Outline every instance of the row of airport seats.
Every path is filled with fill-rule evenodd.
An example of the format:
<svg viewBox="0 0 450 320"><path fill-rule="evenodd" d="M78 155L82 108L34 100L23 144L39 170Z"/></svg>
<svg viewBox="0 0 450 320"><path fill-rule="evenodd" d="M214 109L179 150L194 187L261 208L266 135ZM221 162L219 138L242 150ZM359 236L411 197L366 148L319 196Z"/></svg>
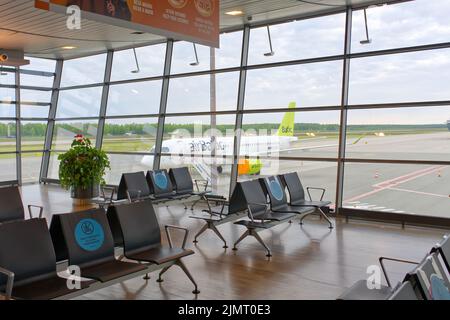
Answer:
<svg viewBox="0 0 450 320"><path fill-rule="evenodd" d="M195 287L193 293L198 295L199 291L195 281L181 259L195 253L185 248L189 231L184 228L166 225L165 230L169 242L168 246L162 244L160 227L151 200L143 200L138 202L109 206L107 211L101 208L80 212L54 215L49 228L46 219L36 218L0 223L0 292L4 293L7 299L34 300L69 299L144 275L147 280L150 272L160 270L158 281L162 282L162 275L172 266L177 265L184 271ZM181 230L185 233L182 246L174 246L171 235L174 230ZM116 258L117 245L123 248L123 256ZM61 272L65 270L74 270L64 276Z"/></svg>
<svg viewBox="0 0 450 320"><path fill-rule="evenodd" d="M201 219L206 223L195 237L193 242L198 243L198 237L208 229L212 230L224 243L224 248L228 247L226 241L217 228L217 226L230 222L246 227L246 232L234 243L233 250L237 250L237 245L247 237L252 236L266 249L267 257L271 257L272 254L270 249L258 234L259 231L266 230L282 223L287 222L291 223L293 218L299 215L301 225L307 216L317 212L328 222L330 229L333 229L333 224L325 212L329 212L329 206L331 202L323 200L326 189L308 187L307 192L310 200L306 200L304 189L297 172L277 176L273 176L250 181L238 182L229 201L224 200L220 201L222 204L220 211L214 211L208 200L208 209L203 211L209 215L205 216L191 216L191 218ZM312 201L311 190L320 190L322 193L319 201ZM249 219L239 220L245 216ZM287 192L290 196L288 201Z"/></svg>
<svg viewBox="0 0 450 320"><path fill-rule="evenodd" d="M19 188L16 186L12 186L10 187L5 187L1 188L0 197L1 208L0 209L0 223L25 219L25 210ZM39 209L38 217L42 219L43 213L43 207L35 205L27 205L28 209L29 219L33 218L33 209Z"/></svg>
<svg viewBox="0 0 450 320"><path fill-rule="evenodd" d="M338 300L450 300L450 236L446 235L441 242L434 246L421 262L415 262L406 260L383 257L379 258L381 269L388 285L380 285L379 288L373 288L372 284L366 280L361 280L356 283L339 297ZM416 266L404 277L403 281L393 286L385 268L384 261L391 261L399 263L412 264Z"/></svg>
<svg viewBox="0 0 450 320"><path fill-rule="evenodd" d="M121 178L117 191L113 190L110 197L103 205L110 205L119 202L127 201L131 202L144 199L150 199L155 205L164 204L175 201L185 202L197 196L197 200L191 205L191 211L199 201L209 199L223 199L223 197L212 194L208 189L208 181L202 181L204 185L204 189L200 191L199 180L193 180L187 167L181 168L173 168L168 171L164 169L145 172L124 173ZM197 189L194 192L194 181Z"/></svg>

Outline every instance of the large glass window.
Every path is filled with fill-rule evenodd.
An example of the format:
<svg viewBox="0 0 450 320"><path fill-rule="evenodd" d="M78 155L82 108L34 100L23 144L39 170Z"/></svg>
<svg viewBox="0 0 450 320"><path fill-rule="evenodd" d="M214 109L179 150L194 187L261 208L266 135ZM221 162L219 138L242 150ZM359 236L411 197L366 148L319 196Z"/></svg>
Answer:
<svg viewBox="0 0 450 320"><path fill-rule="evenodd" d="M3 102L10 102L15 101L16 97L15 96L15 89L0 87L0 101Z"/></svg>
<svg viewBox="0 0 450 320"><path fill-rule="evenodd" d="M164 66L166 50L166 44L157 44L159 45L145 46L147 47L136 48L137 64L136 63L136 59L133 50L128 50L118 51L114 53L113 66L112 68L111 81L135 79L158 76L162 76L164 70Z"/></svg>
<svg viewBox="0 0 450 320"><path fill-rule="evenodd" d="M57 121L55 125L53 140L52 150L56 150L61 151L70 149L72 141L76 135L81 134L86 137L90 139L93 145L95 145L95 143L98 127L98 121Z"/></svg>
<svg viewBox="0 0 450 320"><path fill-rule="evenodd" d="M21 101L26 102L35 102L50 103L52 94L52 91L29 90L27 90L21 89L23 90L20 91L21 97Z"/></svg>
<svg viewBox="0 0 450 320"><path fill-rule="evenodd" d="M340 105L342 92L342 61L329 62L262 69L252 70L248 71L246 88L245 109L287 108L290 102L296 101L297 107L326 106L336 106Z"/></svg>
<svg viewBox="0 0 450 320"><path fill-rule="evenodd" d="M106 54L100 54L102 55L91 56L83 58L78 59L68 60L64 62L61 84L61 87L68 87L72 86L92 84L97 83L101 83L104 81L106 61Z"/></svg>
<svg viewBox="0 0 450 320"><path fill-rule="evenodd" d="M135 82L129 84L111 85L109 95L107 113L108 116L131 115L158 114L160 107L162 83L162 80L155 80L157 81Z"/></svg>
<svg viewBox="0 0 450 320"><path fill-rule="evenodd" d="M21 86L47 87L52 87L54 79L53 73L55 72L56 64L56 60L42 59L26 57L26 59L30 60L30 64L20 68L25 71L20 74L20 80ZM50 74L40 75L28 74L26 71L35 71L48 73Z"/></svg>
<svg viewBox="0 0 450 320"><path fill-rule="evenodd" d="M167 113L207 112L215 111L236 110L237 106L237 101L239 78L239 72L233 72L231 73L224 73L205 75L193 77L179 78L175 78L170 81L169 95L167 109Z"/></svg>
<svg viewBox="0 0 450 320"><path fill-rule="evenodd" d="M22 151L44 150L45 137L47 128L47 122L41 121L21 121L21 127Z"/></svg>
<svg viewBox="0 0 450 320"><path fill-rule="evenodd" d="M342 55L344 51L345 14L337 14L339 15L326 16L318 18L297 21L274 25L270 26L270 32L272 43L273 55L271 51L267 27L262 27L251 30L250 38L249 57L249 65L302 59L326 56Z"/></svg>
<svg viewBox="0 0 450 320"><path fill-rule="evenodd" d="M388 164L360 164L352 163L345 166L344 206L348 208L391 213L397 213L417 215L437 216L450 218L448 211L450 200L448 193L448 178L450 174L449 166L434 165Z"/></svg>
<svg viewBox="0 0 450 320"><path fill-rule="evenodd" d="M364 11L360 10L353 13L352 51L359 52L422 45L434 43L446 42L450 42L450 24L447 14L450 10L450 2L446 0L416 0L393 5L377 6L373 6L367 10L368 24L371 43L361 45L360 41L366 40L366 33L364 17Z"/></svg>
<svg viewBox="0 0 450 320"><path fill-rule="evenodd" d="M195 45L195 49L193 43L181 41L174 43L172 63L172 74L187 73L199 71L211 70L235 67L240 66L242 43L242 39L243 31L220 34L220 49L211 48L206 46L199 45ZM195 51L197 51L198 63L197 62Z"/></svg>
<svg viewBox="0 0 450 320"><path fill-rule="evenodd" d="M106 121L104 130L103 149L108 152L136 152L149 153L153 150L155 145L158 122L158 118L153 118L121 119L111 119Z"/></svg>
<svg viewBox="0 0 450 320"><path fill-rule="evenodd" d="M15 104L4 104L0 103L0 118L14 118L16 113L15 108L16 108Z"/></svg>
<svg viewBox="0 0 450 320"><path fill-rule="evenodd" d="M66 118L89 117L97 117L99 116L101 101L102 91L102 87L95 87L91 88L87 88L71 90L60 91L56 118Z"/></svg>
<svg viewBox="0 0 450 320"><path fill-rule="evenodd" d="M420 108L406 108L384 109L352 110L348 111L348 126L346 156L350 158L383 159L448 161L450 157L450 130L447 126L447 120L450 120L450 107L424 107Z"/></svg>
<svg viewBox="0 0 450 320"><path fill-rule="evenodd" d="M351 61L350 75L350 89L349 100L350 104L371 104L421 101L440 100L450 100L450 92L448 84L450 81L450 73L446 71L450 68L450 49L444 49L440 50L428 51L354 59Z"/></svg>

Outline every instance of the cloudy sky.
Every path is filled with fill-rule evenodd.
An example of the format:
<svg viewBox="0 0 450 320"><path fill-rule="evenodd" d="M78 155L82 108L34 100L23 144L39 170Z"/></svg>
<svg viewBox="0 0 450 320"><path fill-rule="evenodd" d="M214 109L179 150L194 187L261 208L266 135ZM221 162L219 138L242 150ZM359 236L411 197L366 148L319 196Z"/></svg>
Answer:
<svg viewBox="0 0 450 320"><path fill-rule="evenodd" d="M356 59L352 60L351 69L350 104L385 103L437 100L450 100L450 49ZM352 52L360 52L444 42L450 42L450 0L416 0L408 3L372 8L367 11L372 44L362 45L358 42L365 38L364 16L362 10L353 14ZM290 101L296 101L299 108L307 106L327 106L340 104L342 73L342 61L320 63L248 71L245 105L246 109L286 108ZM251 31L249 65L342 54L344 49L345 14L336 15L272 26L271 31L275 55L271 57L264 56L269 47L266 27L255 29ZM155 113L159 109L161 80L128 85L111 86L108 115ZM352 111L349 115L349 124L384 123L413 124L443 123L450 118L450 107L385 110ZM210 75L171 80L167 112L209 111L210 107ZM162 75L165 52L165 44L137 49L141 71L138 75L130 72L136 68L132 50L115 53L112 81ZM99 55L65 63L62 84L66 86L102 82L106 55ZM92 116L98 114L101 88L90 89L63 93L58 116L63 117ZM172 73L176 74L210 69L210 48L197 46L200 64L196 67L189 64L195 61L193 44L179 41L174 47ZM236 71L216 75L217 110L233 110L236 106L239 75ZM236 67L240 64L242 32L222 35L221 40L221 49L216 51L216 68ZM299 112L296 116L296 122L339 123L339 112ZM283 114L263 114L248 116L243 120L247 123L259 123L280 121ZM48 93L22 92L22 100L48 101L50 97ZM31 69L52 70L54 63L33 59ZM44 77L34 84L36 77L23 77L24 84L51 86L49 79ZM194 119L187 117L168 119L173 123L186 123ZM6 100L14 94L6 89L0 89L1 99ZM234 123L234 117L225 116L218 121L224 123ZM0 83L13 82L8 76L2 76ZM1 117L12 113L5 107Z"/></svg>

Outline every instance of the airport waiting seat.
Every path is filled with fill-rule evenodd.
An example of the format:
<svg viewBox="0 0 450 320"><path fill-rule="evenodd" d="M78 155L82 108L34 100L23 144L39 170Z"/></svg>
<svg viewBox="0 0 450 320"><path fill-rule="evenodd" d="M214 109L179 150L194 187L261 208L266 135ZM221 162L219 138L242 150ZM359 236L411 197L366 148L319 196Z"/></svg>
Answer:
<svg viewBox="0 0 450 320"><path fill-rule="evenodd" d="M450 300L450 283L447 272L446 273L439 257L439 252L433 252L426 257L414 270L408 273L405 279L413 283L414 290L425 300Z"/></svg>
<svg viewBox="0 0 450 320"><path fill-rule="evenodd" d="M323 198L327 189L321 188L311 187L307 187L307 191L309 199L310 200L306 200L304 188L299 177L297 172L285 174L279 176L280 180L286 187L288 191L290 200L289 203L292 206L296 206L315 207L317 212L329 223L330 229L334 228L333 224L330 219L325 212L329 210L330 201L324 201ZM313 201L311 193L311 190L317 190L322 191L322 193L319 201ZM308 215L304 215L301 219L301 224L303 221Z"/></svg>
<svg viewBox="0 0 450 320"><path fill-rule="evenodd" d="M136 200L145 199L151 197L152 193L147 183L146 178L144 172L137 172L133 173L127 173L123 174L119 186L117 194L117 200L121 200L128 199L130 202Z"/></svg>
<svg viewBox="0 0 450 320"><path fill-rule="evenodd" d="M448 272L450 273L450 237L449 235L445 235L442 241L435 245L431 251L431 253L437 252L440 256L441 257Z"/></svg>
<svg viewBox="0 0 450 320"><path fill-rule="evenodd" d="M47 300L59 298L69 294L73 294L74 290L68 288L66 279L60 278L57 274L55 253L47 224L45 219L33 219L25 221L8 222L0 225L0 291L6 292L6 298L11 298L21 300ZM87 288L96 281L81 281L81 290Z"/></svg>
<svg viewBox="0 0 450 320"><path fill-rule="evenodd" d="M189 197L184 194L179 195L175 192L174 187L168 173L164 168L160 170L148 171L146 175L146 178L149 189L154 198L159 202L162 202L174 200L180 200Z"/></svg>
<svg viewBox="0 0 450 320"><path fill-rule="evenodd" d="M7 221L25 220L25 212L20 192L17 186L9 187L0 188L0 203L2 204L0 210L0 223L9 222ZM32 208L39 208L39 213L38 217L42 219L43 211L43 206L28 205L28 211L30 219L34 218L33 217Z"/></svg>
<svg viewBox="0 0 450 320"><path fill-rule="evenodd" d="M393 292L388 298L388 300L392 300L409 301L421 300L421 297L419 297L413 285L410 281L405 281L395 290Z"/></svg>
<svg viewBox="0 0 450 320"><path fill-rule="evenodd" d="M315 212L317 209L313 206L295 206L288 204L287 197L283 186L281 182L279 177L275 176L270 177L262 178L259 179L265 193L270 199L271 210L275 212L294 213L301 216L310 214Z"/></svg>
<svg viewBox="0 0 450 320"><path fill-rule="evenodd" d="M258 179L251 181L239 182L236 186L236 197L243 200L234 203L230 203L230 211L233 212L246 211L250 220L242 220L235 222L235 224L244 226L248 229L234 244L233 250L237 250L237 245L247 237L252 236L266 249L268 258L272 256L271 251L259 235L258 230L268 229L283 222L289 221L297 215L295 213L273 212L267 202L267 198Z"/></svg>
<svg viewBox="0 0 450 320"><path fill-rule="evenodd" d="M103 209L94 209L81 212L57 215L53 216L51 228L52 232L52 240L55 246L61 249L61 245L65 247L67 258L70 265L76 265L80 267L82 277L97 280L103 283L136 273L146 269L144 266L138 264L116 260L114 253L114 242L106 214ZM64 253L60 256L64 257Z"/></svg>
<svg viewBox="0 0 450 320"><path fill-rule="evenodd" d="M107 215L111 225L116 228L120 228L120 232L115 232L116 235L120 235L122 239L115 242L122 242L124 250L124 255L127 259L142 262L160 265L165 265L159 275L159 282L163 282L161 277L172 265L177 265L184 271L195 287L194 294L198 294L199 290L195 281L181 259L187 256L194 254L194 251L185 248L189 231L184 228L169 225L165 226L166 234L169 242L169 246L164 246L161 241L161 235L159 223L153 206L150 200L146 200L129 204L109 207ZM177 248L173 244L170 232L173 229L183 230L185 234L182 246Z"/></svg>
<svg viewBox="0 0 450 320"><path fill-rule="evenodd" d="M219 204L225 203L226 199L222 196L214 194L207 190L208 186L208 182L206 182L204 186L204 190L200 191L199 182L201 180L193 180L188 167L182 167L180 168L173 168L169 170L169 175L177 195L183 195L198 196L199 198L192 204L191 209L192 210L195 208L196 204L202 201L208 202L209 201L213 201ZM197 191L194 191L194 181L195 181L195 185Z"/></svg>

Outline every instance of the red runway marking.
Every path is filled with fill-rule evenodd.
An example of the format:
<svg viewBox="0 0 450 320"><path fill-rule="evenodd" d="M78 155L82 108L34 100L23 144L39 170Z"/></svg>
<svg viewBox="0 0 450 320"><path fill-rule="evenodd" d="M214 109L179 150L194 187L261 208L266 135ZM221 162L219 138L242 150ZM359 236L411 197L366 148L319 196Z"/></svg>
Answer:
<svg viewBox="0 0 450 320"><path fill-rule="evenodd" d="M384 181L373 186L375 190L370 191L343 201L346 202L350 202L357 201L361 199L391 188L399 185L416 179L420 177L425 176L440 170L444 170L445 166L435 166L423 169L398 177Z"/></svg>

